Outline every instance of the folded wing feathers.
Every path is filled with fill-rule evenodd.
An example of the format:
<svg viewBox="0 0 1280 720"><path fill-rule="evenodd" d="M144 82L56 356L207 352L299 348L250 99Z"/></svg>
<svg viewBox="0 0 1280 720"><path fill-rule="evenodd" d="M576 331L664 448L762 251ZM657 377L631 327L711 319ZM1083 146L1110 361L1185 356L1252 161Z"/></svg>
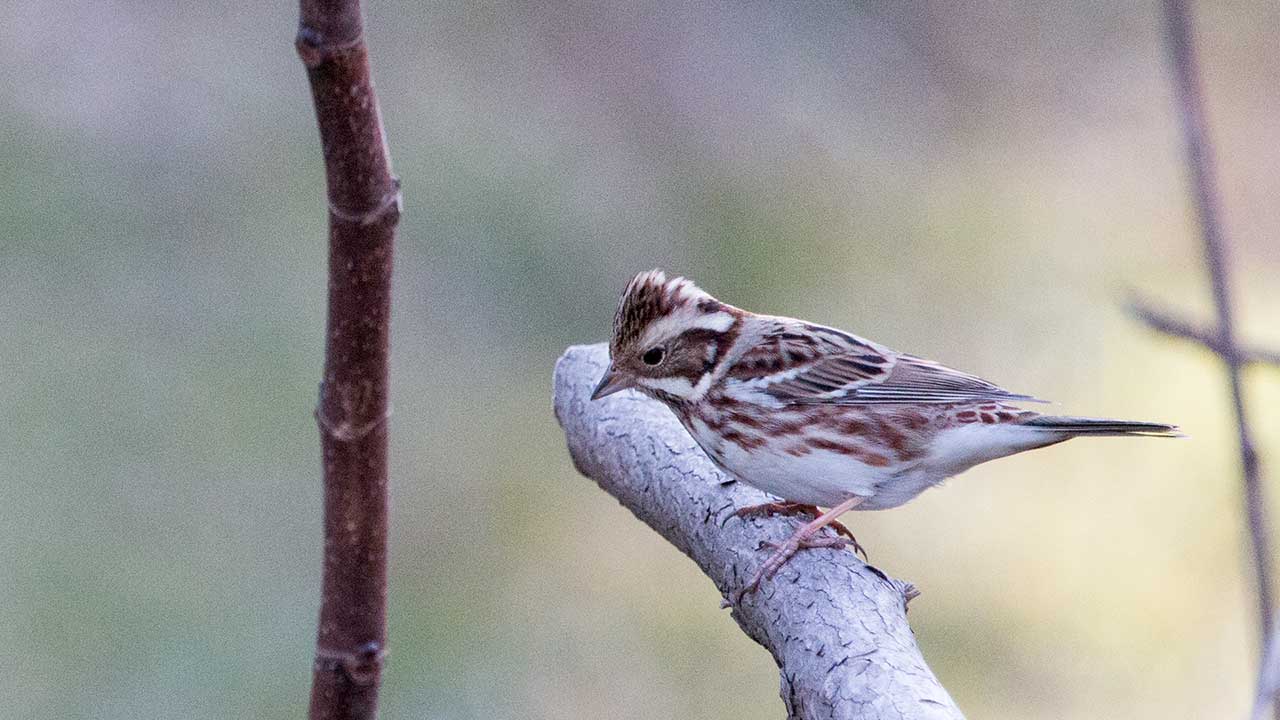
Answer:
<svg viewBox="0 0 1280 720"><path fill-rule="evenodd" d="M867 355L867 346L859 346L857 354L847 353L814 358L809 366L793 376L770 385L765 391L783 401L800 404L817 403L855 404L923 403L934 404L1005 401L1045 402L1028 395L1012 393L984 380L914 356Z"/></svg>

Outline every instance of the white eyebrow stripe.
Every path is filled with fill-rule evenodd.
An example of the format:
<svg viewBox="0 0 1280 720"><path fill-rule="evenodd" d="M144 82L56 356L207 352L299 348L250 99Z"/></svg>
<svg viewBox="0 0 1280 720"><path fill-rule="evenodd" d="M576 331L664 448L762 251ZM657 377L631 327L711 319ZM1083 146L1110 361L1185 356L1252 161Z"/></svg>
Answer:
<svg viewBox="0 0 1280 720"><path fill-rule="evenodd" d="M726 312L720 311L709 314L701 314L687 325L691 328L707 329L718 332L725 332L731 327L734 321L734 317Z"/></svg>
<svg viewBox="0 0 1280 720"><path fill-rule="evenodd" d="M705 314L693 309L689 309L660 319L652 323L645 331L641 344L647 346L667 341L680 334L689 330L698 329L710 330L716 332L725 332L733 325L735 318L730 313L721 311L709 314Z"/></svg>

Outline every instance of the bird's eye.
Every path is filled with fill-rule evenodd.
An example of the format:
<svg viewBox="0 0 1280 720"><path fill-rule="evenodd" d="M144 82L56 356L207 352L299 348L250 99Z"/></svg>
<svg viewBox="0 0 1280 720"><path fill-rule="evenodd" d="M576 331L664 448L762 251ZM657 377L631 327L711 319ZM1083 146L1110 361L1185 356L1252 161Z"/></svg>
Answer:
<svg viewBox="0 0 1280 720"><path fill-rule="evenodd" d="M641 359L646 365L653 366L657 366L663 361L665 354L664 348L660 347L654 347L645 352Z"/></svg>

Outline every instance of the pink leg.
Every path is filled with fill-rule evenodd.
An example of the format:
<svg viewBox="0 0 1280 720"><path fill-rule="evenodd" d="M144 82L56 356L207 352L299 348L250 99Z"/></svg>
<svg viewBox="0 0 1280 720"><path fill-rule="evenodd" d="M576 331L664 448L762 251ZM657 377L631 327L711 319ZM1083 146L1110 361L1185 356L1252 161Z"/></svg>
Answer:
<svg viewBox="0 0 1280 720"><path fill-rule="evenodd" d="M862 496L855 496L832 508L801 528L779 547L775 551L764 563L746 585L722 603L723 607L739 605L745 596L756 591L763 580L770 579L793 556L801 549L819 547L844 547L851 544L858 548L856 541L841 537L833 538L814 538L815 534L835 521L837 517L852 509L865 500Z"/></svg>
<svg viewBox="0 0 1280 720"><path fill-rule="evenodd" d="M741 518L769 517L776 515L788 516L803 515L810 515L816 518L822 514L817 506L808 504L780 501L782 502L772 502L743 507L735 511L734 516ZM853 549L867 559L867 554L851 531L843 523L833 520L827 524L839 534L849 539Z"/></svg>

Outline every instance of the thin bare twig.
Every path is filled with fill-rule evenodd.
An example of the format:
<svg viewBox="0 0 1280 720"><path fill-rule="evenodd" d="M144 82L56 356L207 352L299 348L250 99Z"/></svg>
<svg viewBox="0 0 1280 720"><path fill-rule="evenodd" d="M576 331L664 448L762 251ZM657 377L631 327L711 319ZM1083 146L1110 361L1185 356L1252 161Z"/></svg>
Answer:
<svg viewBox="0 0 1280 720"><path fill-rule="evenodd" d="M1189 12L1185 0L1164 0L1166 35L1191 181L1204 248L1204 258L1211 279L1217 318L1212 340L1204 344L1224 360L1235 415L1243 474L1244 503L1252 547L1252 562L1256 580L1262 645L1266 644L1272 636L1273 595L1270 560L1270 532L1261 480L1259 461L1250 430L1240 374L1247 359L1236 340L1229 282L1227 250L1220 218L1221 214L1212 149L1210 144ZM1187 332L1173 332L1182 337L1193 337ZM1174 322L1172 329L1187 329Z"/></svg>
<svg viewBox="0 0 1280 720"><path fill-rule="evenodd" d="M1251 717L1252 720L1263 720L1266 716L1267 711L1272 705L1280 688L1280 634L1273 633L1264 643L1263 658L1261 664Z"/></svg>
<svg viewBox="0 0 1280 720"><path fill-rule="evenodd" d="M1203 242L1206 264L1211 277L1216 311L1219 354L1227 365L1230 392L1235 412L1243 470L1245 507L1253 546L1253 562L1257 585L1263 643L1271 635L1272 583L1269 559L1270 533L1261 483L1259 462L1248 422L1241 382L1242 359L1236 343L1229 280L1227 251L1220 220L1220 210L1212 151L1210 144L1188 11L1184 0L1166 0L1164 4L1168 39L1175 79L1175 86Z"/></svg>
<svg viewBox="0 0 1280 720"><path fill-rule="evenodd" d="M1211 329L1199 326L1158 307L1150 301L1135 297L1130 301L1129 308L1132 314L1140 321L1160 333L1190 341L1220 356L1228 354L1221 344L1221 337ZM1280 367L1280 352L1256 347L1246 347L1235 350L1242 365L1260 365Z"/></svg>
<svg viewBox="0 0 1280 720"><path fill-rule="evenodd" d="M393 176L371 77L358 0L301 0L297 48L310 80L325 163L329 212L329 298L324 372L316 418L321 437L325 494L323 586L310 707L311 720L367 720L375 717L386 642L387 451L389 404L389 343L392 252L400 208L399 186Z"/></svg>

